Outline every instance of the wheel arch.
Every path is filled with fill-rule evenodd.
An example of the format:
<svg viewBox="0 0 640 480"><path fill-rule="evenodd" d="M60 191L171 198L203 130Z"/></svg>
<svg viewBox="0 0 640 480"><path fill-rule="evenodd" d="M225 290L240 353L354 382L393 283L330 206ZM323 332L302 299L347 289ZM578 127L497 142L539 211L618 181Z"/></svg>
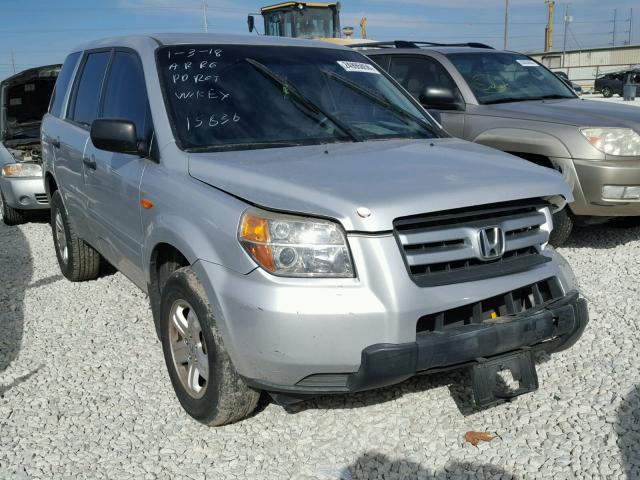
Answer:
<svg viewBox="0 0 640 480"><path fill-rule="evenodd" d="M58 186L54 176L51 172L47 171L45 174L44 182L45 184L45 191L47 195L49 202L50 202L54 192L58 190Z"/></svg>
<svg viewBox="0 0 640 480"><path fill-rule="evenodd" d="M535 155L549 158L572 158L570 151L564 143L557 137L545 132L527 129L513 128L494 128L482 132L473 139L474 142L520 156L520 154Z"/></svg>

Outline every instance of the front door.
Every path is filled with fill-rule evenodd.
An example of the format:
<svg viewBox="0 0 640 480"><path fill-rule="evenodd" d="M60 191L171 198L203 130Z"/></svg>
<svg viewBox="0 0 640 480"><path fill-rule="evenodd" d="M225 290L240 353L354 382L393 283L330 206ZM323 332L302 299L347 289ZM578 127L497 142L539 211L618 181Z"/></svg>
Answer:
<svg viewBox="0 0 640 480"><path fill-rule="evenodd" d="M149 161L145 156L109 152L97 149L89 139L84 160L87 197L91 199L88 208L91 223L94 227L98 238L97 247L104 256L117 268L137 284L143 284L142 250L143 236L139 188L143 173ZM134 122L140 142L146 142L150 137L151 121L142 67L136 53L116 50L106 77L102 98L102 105L98 118L111 118L128 120Z"/></svg>

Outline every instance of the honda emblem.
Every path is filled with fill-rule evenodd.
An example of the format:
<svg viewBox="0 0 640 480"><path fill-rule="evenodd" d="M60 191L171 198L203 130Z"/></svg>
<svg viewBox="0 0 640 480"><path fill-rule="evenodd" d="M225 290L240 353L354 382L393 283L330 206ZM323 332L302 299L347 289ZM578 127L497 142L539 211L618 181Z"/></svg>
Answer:
<svg viewBox="0 0 640 480"><path fill-rule="evenodd" d="M485 227L478 231L478 239L480 254L480 259L485 260L491 260L499 258L504 254L506 245L505 236L502 228L495 226Z"/></svg>

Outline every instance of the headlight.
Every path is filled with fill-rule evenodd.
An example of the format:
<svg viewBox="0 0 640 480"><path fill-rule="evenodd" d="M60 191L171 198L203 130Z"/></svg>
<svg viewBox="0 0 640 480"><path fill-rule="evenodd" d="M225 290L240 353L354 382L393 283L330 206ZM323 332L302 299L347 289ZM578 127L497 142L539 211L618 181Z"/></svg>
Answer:
<svg viewBox="0 0 640 480"><path fill-rule="evenodd" d="M626 128L583 128L579 131L595 148L608 155L619 156L640 156L640 136L634 130Z"/></svg>
<svg viewBox="0 0 640 480"><path fill-rule="evenodd" d="M1 172L3 177L42 177L42 169L41 165L33 163L14 163L12 164L8 164L3 167Z"/></svg>
<svg viewBox="0 0 640 480"><path fill-rule="evenodd" d="M344 231L338 224L326 220L273 213L251 208L243 214L239 227L238 238L243 247L261 267L275 275L291 277L354 277L354 271Z"/></svg>

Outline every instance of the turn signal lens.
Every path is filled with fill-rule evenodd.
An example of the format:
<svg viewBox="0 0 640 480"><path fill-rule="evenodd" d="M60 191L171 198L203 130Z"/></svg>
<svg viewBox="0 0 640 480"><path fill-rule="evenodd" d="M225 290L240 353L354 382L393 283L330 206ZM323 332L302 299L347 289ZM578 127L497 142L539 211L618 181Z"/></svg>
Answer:
<svg viewBox="0 0 640 480"><path fill-rule="evenodd" d="M353 267L344 231L337 223L326 220L273 213L252 208L243 213L238 232L238 238L243 247L262 268L276 275L294 277L353 277Z"/></svg>
<svg viewBox="0 0 640 480"><path fill-rule="evenodd" d="M258 264L267 270L273 273L276 269L271 246L267 244L270 240L268 224L267 220L250 213L247 213L243 216L240 231L240 236L241 242Z"/></svg>

